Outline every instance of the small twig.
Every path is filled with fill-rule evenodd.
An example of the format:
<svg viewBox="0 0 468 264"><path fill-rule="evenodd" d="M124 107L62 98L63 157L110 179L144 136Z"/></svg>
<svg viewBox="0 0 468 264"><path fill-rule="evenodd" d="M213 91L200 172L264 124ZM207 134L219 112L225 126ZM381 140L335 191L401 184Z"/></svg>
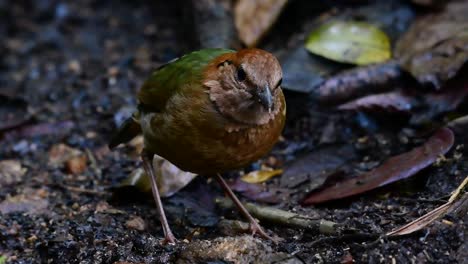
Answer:
<svg viewBox="0 0 468 264"><path fill-rule="evenodd" d="M95 157L91 151L87 148L85 149L86 153L90 162L90 165L93 170L95 173L98 179L101 179L102 172L100 168L99 168Z"/></svg>
<svg viewBox="0 0 468 264"><path fill-rule="evenodd" d="M61 184L58 184L58 186L62 188L72 192L89 194L98 195L107 195L110 193L105 191L101 191L90 189L86 189L78 187L69 186Z"/></svg>
<svg viewBox="0 0 468 264"><path fill-rule="evenodd" d="M286 226L299 228L303 228L308 230L315 231L322 234L337 234L341 233L341 226L334 222L322 219L313 219L309 217L287 211L275 208L269 207L258 206L252 203L245 203L244 205L247 210L255 217L263 221ZM233 208L233 205L231 201L225 198L221 198L216 200L217 204L223 208L228 209Z"/></svg>
<svg viewBox="0 0 468 264"><path fill-rule="evenodd" d="M374 242L379 240L381 236L380 234L345 234L347 235L343 235L331 237L324 237L311 242L307 244L307 247L312 248L313 248L319 244L324 243L331 243L335 245L338 243L343 242L348 242L352 241L352 242L373 240Z"/></svg>
<svg viewBox="0 0 468 264"><path fill-rule="evenodd" d="M465 131L466 127L468 127L468 115L464 116L463 116L451 121L446 125L455 131L455 132L462 133Z"/></svg>

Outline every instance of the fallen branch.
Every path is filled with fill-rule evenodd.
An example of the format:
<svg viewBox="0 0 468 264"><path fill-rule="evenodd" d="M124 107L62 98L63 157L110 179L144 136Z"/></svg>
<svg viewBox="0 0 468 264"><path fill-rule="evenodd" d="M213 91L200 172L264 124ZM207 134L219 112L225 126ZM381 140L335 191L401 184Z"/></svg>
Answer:
<svg viewBox="0 0 468 264"><path fill-rule="evenodd" d="M262 221L285 226L298 228L302 228L308 230L317 232L323 234L337 234L341 233L342 229L340 225L334 222L322 219L315 219L302 215L279 209L270 207L259 206L252 203L245 203L244 205L247 210L255 217ZM225 198L216 199L216 203L221 207L226 209L230 209L234 207L233 203L229 200Z"/></svg>

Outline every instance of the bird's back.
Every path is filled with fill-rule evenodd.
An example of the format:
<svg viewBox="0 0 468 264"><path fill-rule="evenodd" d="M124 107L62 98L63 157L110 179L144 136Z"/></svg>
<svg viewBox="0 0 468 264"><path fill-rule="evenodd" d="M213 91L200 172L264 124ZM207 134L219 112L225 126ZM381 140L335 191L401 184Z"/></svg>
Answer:
<svg viewBox="0 0 468 264"><path fill-rule="evenodd" d="M219 56L226 53L234 52L233 50L225 49L205 49L196 51L183 56L175 60L163 65L155 71L153 73L150 78L145 81L138 94L138 102L143 106L146 111L158 112L163 111L168 100L175 95L183 92L187 85L200 83L203 77L203 71L210 61Z"/></svg>
<svg viewBox="0 0 468 264"><path fill-rule="evenodd" d="M139 122L142 115L152 113L163 113L167 103L171 97L181 93L189 86L201 88L201 86L193 86L202 79L203 70L212 59L226 53L234 52L233 50L225 49L214 49L205 49L193 52L171 61L154 70L151 76L143 84L137 95L138 101L138 110L122 124L110 140L109 147L114 148L120 144L125 143L129 141L142 132Z"/></svg>

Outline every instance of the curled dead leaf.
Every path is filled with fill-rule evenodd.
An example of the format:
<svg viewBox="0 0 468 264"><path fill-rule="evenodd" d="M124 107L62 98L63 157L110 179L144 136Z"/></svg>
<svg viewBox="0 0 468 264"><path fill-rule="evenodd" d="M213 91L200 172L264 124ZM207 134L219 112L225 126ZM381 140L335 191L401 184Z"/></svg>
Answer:
<svg viewBox="0 0 468 264"><path fill-rule="evenodd" d="M411 111L416 100L412 96L407 95L400 91L391 92L385 93L366 96L346 103L339 106L338 105L338 109L343 110L356 110L379 109L391 112L407 112Z"/></svg>
<svg viewBox="0 0 468 264"><path fill-rule="evenodd" d="M49 165L55 168L59 167L64 166L67 172L73 174L80 174L86 169L87 165L87 156L81 150L70 147L64 144L57 144L52 147L49 152Z"/></svg>
<svg viewBox="0 0 468 264"><path fill-rule="evenodd" d="M197 175L193 173L184 171L180 169L168 161L159 156L155 155L153 160L153 164L155 171L155 177L156 175L159 190L162 197L168 197L174 194L178 191L184 187L194 179ZM143 192L151 192L151 187L149 178L145 172L142 168L137 168L125 179L121 186L135 186L139 190Z"/></svg>
<svg viewBox="0 0 468 264"><path fill-rule="evenodd" d="M255 46L271 27L277 19L286 4L288 0L238 0L234 8L234 14L235 24L240 38L243 43L249 47Z"/></svg>
<svg viewBox="0 0 468 264"><path fill-rule="evenodd" d="M468 56L468 15L468 2L464 1L453 1L448 3L443 11L435 14L431 14L420 17L399 40L396 45L395 52L396 57L400 60L402 67L413 75L421 84L429 86L439 90L443 88L446 82L456 76L458 73L463 71L461 68L466 64Z"/></svg>

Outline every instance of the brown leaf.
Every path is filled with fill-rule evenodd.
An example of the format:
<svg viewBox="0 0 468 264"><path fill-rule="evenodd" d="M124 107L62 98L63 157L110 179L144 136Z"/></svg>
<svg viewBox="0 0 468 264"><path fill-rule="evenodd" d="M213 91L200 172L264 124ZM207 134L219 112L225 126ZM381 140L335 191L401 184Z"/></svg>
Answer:
<svg viewBox="0 0 468 264"><path fill-rule="evenodd" d="M399 66L394 62L388 62L388 63L373 65L364 67L360 67L343 71L329 78L314 90L315 97L321 102L329 104L342 102L372 93L380 93L388 91L401 84L402 82L403 74Z"/></svg>
<svg viewBox="0 0 468 264"><path fill-rule="evenodd" d="M47 198L46 198L48 194L46 190L42 189L36 190L30 190L26 193L19 194L15 196L9 197L7 199L0 203L0 214L6 214L14 212L25 212L32 215L47 212L47 208L49 204Z"/></svg>
<svg viewBox="0 0 468 264"><path fill-rule="evenodd" d="M468 81L462 79L467 77L465 76L461 76L461 80L457 80L458 78L453 79L454 81L449 82L451 86L446 88L441 91L437 91L429 93L424 94L419 110L414 112L409 124L414 124L416 125L433 120L436 117L443 113L455 110L461 105L468 96ZM468 65L464 68L468 69Z"/></svg>
<svg viewBox="0 0 468 264"><path fill-rule="evenodd" d="M447 81L455 77L461 68L468 60L468 36L466 33L468 30L468 2L464 1L453 1L447 5L443 12L424 16L414 23L402 38L398 42L396 46L395 53L399 59L403 68L409 72L422 84L434 87L436 89L442 89Z"/></svg>
<svg viewBox="0 0 468 264"><path fill-rule="evenodd" d="M391 92L379 94L369 95L346 103L338 106L338 109L343 110L371 110L376 109L383 110L391 112L410 112L415 104L415 99L412 97L400 91L394 91L396 92Z"/></svg>
<svg viewBox="0 0 468 264"><path fill-rule="evenodd" d="M66 145L61 143L53 146L52 147L49 151L49 165L55 167L59 167L66 163L70 160L79 157L83 156L84 154L83 152L77 149L72 148ZM66 168L70 169L68 163ZM76 164L69 164L72 166L78 165ZM73 162L71 163L77 163L75 162L77 161ZM75 169L77 168L72 168Z"/></svg>
<svg viewBox="0 0 468 264"><path fill-rule="evenodd" d="M306 187L309 191L321 187L328 177L330 175L337 172L345 163L355 158L356 154L351 146L331 146L329 147L320 149L301 157L300 157L286 167L285 171L281 178L281 186L289 188L294 188L300 185Z"/></svg>
<svg viewBox="0 0 468 264"><path fill-rule="evenodd" d="M274 204L280 202L281 195L277 193L270 190L266 190L264 186L260 184L248 183L243 181L238 178L233 182L229 184L230 188L235 191L242 193L243 196L251 200L261 202L270 203Z"/></svg>
<svg viewBox="0 0 468 264"><path fill-rule="evenodd" d="M235 24L241 41L249 47L255 46L271 27L277 19L287 2L287 0L238 0L235 6L234 11Z"/></svg>
<svg viewBox="0 0 468 264"><path fill-rule="evenodd" d="M446 127L439 130L421 146L417 147L410 151L390 158L378 167L355 178L347 179L332 186L313 193L304 200L302 204L315 204L351 196L365 192L388 184L411 176L435 162L440 155L444 155L452 146L454 142L454 136L452 131Z"/></svg>

